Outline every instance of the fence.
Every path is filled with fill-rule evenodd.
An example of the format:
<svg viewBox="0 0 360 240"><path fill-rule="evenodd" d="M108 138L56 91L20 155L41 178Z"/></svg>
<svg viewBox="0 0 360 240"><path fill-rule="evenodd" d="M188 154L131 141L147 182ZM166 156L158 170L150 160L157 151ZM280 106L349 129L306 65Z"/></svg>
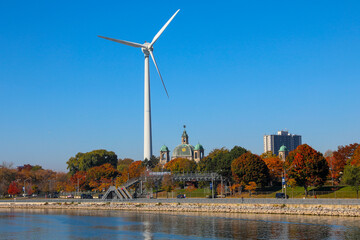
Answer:
<svg viewBox="0 0 360 240"><path fill-rule="evenodd" d="M356 191L309 191L307 198L340 199L357 199ZM212 198L212 193L210 189L205 189L202 191L193 191L195 192L181 190L169 192L162 192L154 193L153 196L155 198L176 198L180 194L185 194L187 198ZM275 198L276 192L272 191L267 191L269 192L264 191L254 192L250 194L248 191L243 191L241 194L239 193L232 195L227 194L226 197L229 198ZM304 191L294 191L288 190L286 193L289 198L304 198L305 196ZM213 193L216 195L216 192Z"/></svg>

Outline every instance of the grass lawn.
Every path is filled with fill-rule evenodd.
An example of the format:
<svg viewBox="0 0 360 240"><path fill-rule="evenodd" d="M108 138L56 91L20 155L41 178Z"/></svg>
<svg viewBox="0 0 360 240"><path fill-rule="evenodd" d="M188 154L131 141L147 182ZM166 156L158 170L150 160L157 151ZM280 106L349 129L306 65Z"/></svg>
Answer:
<svg viewBox="0 0 360 240"><path fill-rule="evenodd" d="M308 198L326 198L356 198L356 192L349 186L325 186L317 188L311 187L308 188ZM186 194L187 199L192 197L199 198L203 198L212 195L211 191L208 187L204 189L196 189L192 191L188 191L187 189L176 189L169 193L168 194L164 191L158 193L157 198L166 198L167 196L170 198L176 198L177 195L182 194ZM226 196L229 197L242 197L246 198L250 197L255 198L275 198L275 194L282 192L281 186L275 186L273 187L268 187L264 189L259 189L255 192L250 195L248 191L243 191L242 194L237 193L233 196ZM286 193L290 198L301 198L305 197L305 192L303 187L296 187L292 188L287 188Z"/></svg>

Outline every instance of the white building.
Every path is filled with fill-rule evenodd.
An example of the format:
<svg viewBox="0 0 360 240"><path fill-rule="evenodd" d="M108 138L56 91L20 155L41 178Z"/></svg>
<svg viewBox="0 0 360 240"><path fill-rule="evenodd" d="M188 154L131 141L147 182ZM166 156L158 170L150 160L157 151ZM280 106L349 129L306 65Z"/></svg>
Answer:
<svg viewBox="0 0 360 240"><path fill-rule="evenodd" d="M278 131L277 135L264 135L264 152L272 151L273 153L277 155L279 154L279 150L282 145L286 146L289 152L295 150L298 146L302 144L302 140L300 135L297 135L291 134L287 131Z"/></svg>

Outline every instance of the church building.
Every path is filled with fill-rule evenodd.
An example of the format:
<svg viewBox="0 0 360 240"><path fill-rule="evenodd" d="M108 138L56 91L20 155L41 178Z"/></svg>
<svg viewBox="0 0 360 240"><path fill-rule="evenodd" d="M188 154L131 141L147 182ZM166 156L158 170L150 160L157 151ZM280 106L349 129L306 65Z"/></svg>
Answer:
<svg viewBox="0 0 360 240"><path fill-rule="evenodd" d="M181 137L181 144L174 148L171 160L177 158L185 158L187 159L196 161L198 163L204 156L204 149L203 147L199 142L195 147L189 144L189 138L184 125L184 130ZM160 150L160 163L163 165L170 161L170 152L167 146L163 145Z"/></svg>

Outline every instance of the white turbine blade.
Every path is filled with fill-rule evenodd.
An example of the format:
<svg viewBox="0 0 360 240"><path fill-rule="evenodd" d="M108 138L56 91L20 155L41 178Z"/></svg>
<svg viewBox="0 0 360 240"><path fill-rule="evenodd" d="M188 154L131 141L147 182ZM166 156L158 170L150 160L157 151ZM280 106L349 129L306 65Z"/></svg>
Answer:
<svg viewBox="0 0 360 240"><path fill-rule="evenodd" d="M108 40L123 44L134 47L140 48L145 47L144 45L140 44L127 41L115 39L102 36L98 36L98 37Z"/></svg>
<svg viewBox="0 0 360 240"><path fill-rule="evenodd" d="M152 51L149 51L151 56L156 68L161 80L166 93L169 99L169 96L163 80L159 70L156 62Z"/></svg>
<svg viewBox="0 0 360 240"><path fill-rule="evenodd" d="M180 9L175 12L175 13L166 23L155 36L152 41L150 45L149 46L150 49L157 40L166 28L177 14L180 10Z"/></svg>

